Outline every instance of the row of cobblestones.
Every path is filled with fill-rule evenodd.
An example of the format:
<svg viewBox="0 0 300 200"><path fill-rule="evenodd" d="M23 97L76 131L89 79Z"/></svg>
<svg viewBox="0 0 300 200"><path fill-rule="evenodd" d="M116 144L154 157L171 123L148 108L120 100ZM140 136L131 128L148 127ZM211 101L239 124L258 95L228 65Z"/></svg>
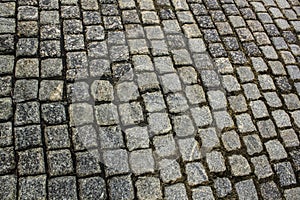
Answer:
<svg viewBox="0 0 300 200"><path fill-rule="evenodd" d="M300 53L300 2L295 0L77 0L2 0L0 6L0 199L146 199L164 199L168 200L187 199L298 199L300 195L299 179L300 161L299 137L300 125L300 73L299 69Z"/></svg>

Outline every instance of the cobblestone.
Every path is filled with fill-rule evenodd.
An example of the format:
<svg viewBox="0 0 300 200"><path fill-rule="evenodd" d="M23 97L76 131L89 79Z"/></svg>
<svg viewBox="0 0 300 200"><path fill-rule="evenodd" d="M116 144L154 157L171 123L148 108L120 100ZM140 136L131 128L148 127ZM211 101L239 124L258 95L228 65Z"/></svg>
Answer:
<svg viewBox="0 0 300 200"><path fill-rule="evenodd" d="M299 183L300 157L298 132L300 127L300 72L298 63L300 59L299 32L300 3L296 0L269 0L257 1L235 0L80 0L2 0L0 6L0 199L170 199L296 199L299 195Z"/></svg>
<svg viewBox="0 0 300 200"><path fill-rule="evenodd" d="M138 179L136 183L137 191L137 195L139 198L140 199L161 199L162 197L162 192L160 189L160 182L158 178L152 177L142 177Z"/></svg>

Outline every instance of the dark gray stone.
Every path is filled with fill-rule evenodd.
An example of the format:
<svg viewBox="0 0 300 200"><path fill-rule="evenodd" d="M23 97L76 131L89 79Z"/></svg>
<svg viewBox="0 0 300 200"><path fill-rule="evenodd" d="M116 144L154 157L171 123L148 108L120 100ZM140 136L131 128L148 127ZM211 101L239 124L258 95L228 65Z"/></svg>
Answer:
<svg viewBox="0 0 300 200"><path fill-rule="evenodd" d="M14 175L8 175L4 176L0 176L0 198L4 200L16 199L17 197L17 177Z"/></svg>
<svg viewBox="0 0 300 200"><path fill-rule="evenodd" d="M296 184L297 181L292 166L290 162L282 162L280 163L274 164L274 168L276 173L279 178L280 185L283 186L288 186L294 184Z"/></svg>
<svg viewBox="0 0 300 200"><path fill-rule="evenodd" d="M19 180L19 198L22 199L46 199L47 194L46 193L46 176L44 175L41 175L37 176L21 177Z"/></svg>
<svg viewBox="0 0 300 200"><path fill-rule="evenodd" d="M30 147L42 146L42 134L41 129L39 125L31 125L33 126L18 127L14 129L15 137L15 141L16 149L20 150L21 149L26 149Z"/></svg>
<svg viewBox="0 0 300 200"><path fill-rule="evenodd" d="M38 80L33 79L27 80L24 79L20 80L15 81L14 94L13 98L15 102L21 102L23 101L37 99L38 91Z"/></svg>
<svg viewBox="0 0 300 200"><path fill-rule="evenodd" d="M66 125L59 125L55 126L46 126L44 130L45 136L45 140L47 149L67 148L70 147L70 143L68 130L68 126Z"/></svg>
<svg viewBox="0 0 300 200"><path fill-rule="evenodd" d="M0 174L4 174L9 173L13 170L14 170L16 165L15 162L15 156L13 151L13 147L7 147L5 148L0 148L0 153L1 157L0 164Z"/></svg>
<svg viewBox="0 0 300 200"><path fill-rule="evenodd" d="M62 123L66 121L66 114L64 105L60 103L50 103L46 104L43 104L41 107L42 115L42 119L48 124L57 124Z"/></svg>
<svg viewBox="0 0 300 200"><path fill-rule="evenodd" d="M99 153L97 149L96 150L92 150L85 152L77 152L76 155L76 172L78 176L87 176L101 173L100 162L99 164L100 160L98 155Z"/></svg>
<svg viewBox="0 0 300 200"><path fill-rule="evenodd" d="M282 199L281 195L276 185L273 181L269 181L271 182L262 183L260 187L261 192L264 199L271 199L278 200Z"/></svg>
<svg viewBox="0 0 300 200"><path fill-rule="evenodd" d="M32 56L37 54L38 46L38 39L36 38L20 38L17 44L17 56Z"/></svg>
<svg viewBox="0 0 300 200"><path fill-rule="evenodd" d="M77 200L77 196L76 177L74 176L63 176L65 177L60 177L52 178L48 180L48 198L51 199L58 199L73 200Z"/></svg>
<svg viewBox="0 0 300 200"><path fill-rule="evenodd" d="M19 157L18 164L18 171L20 175L34 175L38 174L45 173L44 153L42 148L34 148L36 149L31 149L19 152L18 153L18 159Z"/></svg>
<svg viewBox="0 0 300 200"><path fill-rule="evenodd" d="M120 126L109 126L107 127L99 127L99 133L98 135L101 149L107 149L120 148L124 147L124 141ZM130 142L132 141L127 141Z"/></svg>
<svg viewBox="0 0 300 200"><path fill-rule="evenodd" d="M39 103L34 101L35 102L32 102L20 103L16 105L15 119L15 124L18 125L23 125L27 124L38 123L40 122L40 118Z"/></svg>
<svg viewBox="0 0 300 200"><path fill-rule="evenodd" d="M8 122L4 123L0 123L0 147L4 147L9 146L11 145L13 141L13 137L12 124L11 122Z"/></svg>
<svg viewBox="0 0 300 200"><path fill-rule="evenodd" d="M254 183L252 179L247 180L241 181L235 184L235 188L237 192L239 199L250 200L258 200L258 198L256 190Z"/></svg>
<svg viewBox="0 0 300 200"><path fill-rule="evenodd" d="M104 180L100 177L93 177L89 178L79 179L79 196L83 199L88 200L92 200L96 199L100 200L104 200L107 198L106 189L106 185Z"/></svg>
<svg viewBox="0 0 300 200"><path fill-rule="evenodd" d="M66 150L48 151L47 154L47 159L49 171L50 176L65 175L72 173L74 171L73 167L73 163L70 150L64 149Z"/></svg>
<svg viewBox="0 0 300 200"><path fill-rule="evenodd" d="M227 178L217 178L214 182L214 186L216 190L218 197L224 197L231 193L232 189L231 183L229 179Z"/></svg>
<svg viewBox="0 0 300 200"><path fill-rule="evenodd" d="M134 189L130 175L125 175L127 176L119 176L113 177L108 181L109 191L109 195L111 199L116 199L114 200L120 199L129 200L133 200L134 198Z"/></svg>

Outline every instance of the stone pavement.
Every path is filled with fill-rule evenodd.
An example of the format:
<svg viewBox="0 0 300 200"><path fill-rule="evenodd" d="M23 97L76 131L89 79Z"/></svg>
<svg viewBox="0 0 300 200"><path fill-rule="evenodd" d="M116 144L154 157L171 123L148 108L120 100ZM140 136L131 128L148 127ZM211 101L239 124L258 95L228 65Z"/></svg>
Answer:
<svg viewBox="0 0 300 200"><path fill-rule="evenodd" d="M191 200L210 199L300 199L300 150L299 146L300 116L300 64L300 0L0 0L0 200L22 199L95 200L107 199L116 200L145 199Z"/></svg>

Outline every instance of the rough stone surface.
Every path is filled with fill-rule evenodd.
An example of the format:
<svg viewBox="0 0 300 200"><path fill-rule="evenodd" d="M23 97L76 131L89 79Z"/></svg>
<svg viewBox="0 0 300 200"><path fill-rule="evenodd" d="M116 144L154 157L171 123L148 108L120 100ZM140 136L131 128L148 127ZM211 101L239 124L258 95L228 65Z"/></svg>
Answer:
<svg viewBox="0 0 300 200"><path fill-rule="evenodd" d="M300 45L300 3L296 0L269 0L257 1L235 0L18 0L1 0L0 5L0 199L64 199L68 200L101 199L121 200L148 199L184 200L235 199L297 199L299 191L300 152L299 148L300 110Z"/></svg>

